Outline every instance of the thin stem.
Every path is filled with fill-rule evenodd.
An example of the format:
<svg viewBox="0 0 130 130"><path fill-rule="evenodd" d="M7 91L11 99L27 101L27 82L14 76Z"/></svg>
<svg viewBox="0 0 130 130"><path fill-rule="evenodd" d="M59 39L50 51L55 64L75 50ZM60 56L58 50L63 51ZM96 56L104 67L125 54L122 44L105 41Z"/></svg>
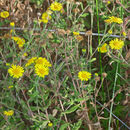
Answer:
<svg viewBox="0 0 130 130"><path fill-rule="evenodd" d="M109 123L108 130L110 130L111 126L110 128L112 116L112 111L114 102L113 99L114 101L115 89L118 76L118 72L119 64L118 62L116 68L115 78L113 90L112 101L110 111Z"/></svg>

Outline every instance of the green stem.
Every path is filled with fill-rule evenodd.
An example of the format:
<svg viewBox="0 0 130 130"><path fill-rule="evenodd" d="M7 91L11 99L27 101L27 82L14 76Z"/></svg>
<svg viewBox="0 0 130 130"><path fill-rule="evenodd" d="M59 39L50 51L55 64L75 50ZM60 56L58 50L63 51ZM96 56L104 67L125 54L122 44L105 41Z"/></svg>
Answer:
<svg viewBox="0 0 130 130"><path fill-rule="evenodd" d="M108 130L110 130L111 126L110 128L111 123L112 113L113 105L114 101L113 101L115 93L115 89L118 76L118 72L119 64L118 62L116 68L115 78L113 90L112 101L110 111L109 123Z"/></svg>
<svg viewBox="0 0 130 130"><path fill-rule="evenodd" d="M98 34L100 34L99 20L99 16L98 7L98 0L96 0L96 6L97 20L97 24L98 30ZM101 52L99 52L99 58L100 68L101 78L101 82L103 78L102 75L102 63L101 56ZM100 35L98 35L98 44L100 45L101 44L100 41ZM103 84L102 86L102 91L103 89Z"/></svg>

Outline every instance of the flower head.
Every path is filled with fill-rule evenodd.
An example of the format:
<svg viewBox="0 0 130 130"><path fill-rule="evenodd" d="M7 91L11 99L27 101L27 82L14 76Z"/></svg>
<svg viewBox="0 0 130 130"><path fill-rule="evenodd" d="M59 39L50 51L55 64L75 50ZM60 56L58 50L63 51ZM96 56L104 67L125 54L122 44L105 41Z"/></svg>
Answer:
<svg viewBox="0 0 130 130"><path fill-rule="evenodd" d="M107 4L110 4L111 2L112 1L107 1Z"/></svg>
<svg viewBox="0 0 130 130"><path fill-rule="evenodd" d="M23 55L25 57L29 55L25 52Z"/></svg>
<svg viewBox="0 0 130 130"><path fill-rule="evenodd" d="M86 53L86 49L84 47L82 50L82 53Z"/></svg>
<svg viewBox="0 0 130 130"><path fill-rule="evenodd" d="M12 21L10 24L11 27L14 27L15 25L14 21L13 23Z"/></svg>
<svg viewBox="0 0 130 130"><path fill-rule="evenodd" d="M6 66L10 66L10 63L6 63Z"/></svg>
<svg viewBox="0 0 130 130"><path fill-rule="evenodd" d="M111 23L115 23L122 24L123 23L122 19L117 17L112 16L110 17L108 18L110 19L106 19L105 22L111 24Z"/></svg>
<svg viewBox="0 0 130 130"><path fill-rule="evenodd" d="M8 11L4 11L0 13L0 17L5 18L9 17L9 12Z"/></svg>
<svg viewBox="0 0 130 130"><path fill-rule="evenodd" d="M112 30L108 30L108 33L111 34L112 34Z"/></svg>
<svg viewBox="0 0 130 130"><path fill-rule="evenodd" d="M23 38L17 37L12 37L12 38L19 46L19 48L23 47L24 43L25 45L25 40Z"/></svg>
<svg viewBox="0 0 130 130"><path fill-rule="evenodd" d="M62 4L57 2L55 2L50 5L50 9L54 11L61 11L62 7Z"/></svg>
<svg viewBox="0 0 130 130"><path fill-rule="evenodd" d="M51 19L51 18L50 14L47 12L49 11L45 12L42 14L42 19L40 19L40 22L47 23L49 22L47 21Z"/></svg>
<svg viewBox="0 0 130 130"><path fill-rule="evenodd" d="M98 73L95 73L95 76L98 76Z"/></svg>
<svg viewBox="0 0 130 130"><path fill-rule="evenodd" d="M12 85L7 87L9 88L9 89L14 87Z"/></svg>
<svg viewBox="0 0 130 130"><path fill-rule="evenodd" d="M38 57L40 58L36 59L35 63L38 64L40 64L46 67L51 67L52 66L49 61L48 62L46 58Z"/></svg>
<svg viewBox="0 0 130 130"><path fill-rule="evenodd" d="M75 37L78 42L79 40L79 42L83 40L84 39L83 36L79 35Z"/></svg>
<svg viewBox="0 0 130 130"><path fill-rule="evenodd" d="M79 32L73 32L73 35L77 36L78 34L79 36Z"/></svg>
<svg viewBox="0 0 130 130"><path fill-rule="evenodd" d="M31 57L33 58L29 59L25 65L26 67L34 63L37 58L38 57Z"/></svg>
<svg viewBox="0 0 130 130"><path fill-rule="evenodd" d="M35 66L35 72L38 76L43 78L47 75L49 74L49 69L46 67L42 65L38 64L36 65Z"/></svg>
<svg viewBox="0 0 130 130"><path fill-rule="evenodd" d="M123 36L124 36L128 35L124 32L122 32Z"/></svg>
<svg viewBox="0 0 130 130"><path fill-rule="evenodd" d="M88 81L91 77L91 73L90 73L86 71L80 71L78 74L78 76L81 81Z"/></svg>
<svg viewBox="0 0 130 130"><path fill-rule="evenodd" d="M24 70L21 66L17 65L19 66L13 65L12 64L11 68L8 69L8 73L12 76L14 77L12 78L19 78L23 76Z"/></svg>
<svg viewBox="0 0 130 130"><path fill-rule="evenodd" d="M10 111L4 111L4 115L8 116L12 116L14 113L14 111L12 110L8 110Z"/></svg>
<svg viewBox="0 0 130 130"><path fill-rule="evenodd" d="M98 51L102 53L106 53L107 51L107 44L105 43L100 47L98 47Z"/></svg>
<svg viewBox="0 0 130 130"><path fill-rule="evenodd" d="M120 40L117 38L115 39L110 41L109 44L112 50L113 49L118 50L122 48L124 45L124 41Z"/></svg>
<svg viewBox="0 0 130 130"><path fill-rule="evenodd" d="M53 123L49 122L48 125L50 127L54 126L53 125Z"/></svg>

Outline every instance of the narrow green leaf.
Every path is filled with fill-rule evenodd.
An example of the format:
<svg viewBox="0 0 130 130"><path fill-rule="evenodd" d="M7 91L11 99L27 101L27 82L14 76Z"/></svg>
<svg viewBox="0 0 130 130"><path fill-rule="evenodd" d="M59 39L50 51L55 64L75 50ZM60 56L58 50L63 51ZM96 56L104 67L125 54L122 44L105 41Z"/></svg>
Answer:
<svg viewBox="0 0 130 130"><path fill-rule="evenodd" d="M58 72L63 68L64 62L62 62L62 64L61 62L59 66L58 64L58 67L56 69L56 73L60 73Z"/></svg>
<svg viewBox="0 0 130 130"><path fill-rule="evenodd" d="M69 124L70 123L66 123L62 125L61 126L59 130L62 130L66 129Z"/></svg>
<svg viewBox="0 0 130 130"><path fill-rule="evenodd" d="M81 17L85 17L89 15L89 13L85 13L81 15Z"/></svg>
<svg viewBox="0 0 130 130"><path fill-rule="evenodd" d="M42 129L46 127L49 122L50 121L43 121L42 125L40 125L40 129L41 127Z"/></svg>
<svg viewBox="0 0 130 130"><path fill-rule="evenodd" d="M68 114L73 112L78 108L80 104L79 104L75 106L70 108L70 109L63 112L62 114Z"/></svg>
<svg viewBox="0 0 130 130"><path fill-rule="evenodd" d="M73 128L73 130L79 130L79 128L80 128L82 124L82 120L80 120L76 123L75 124Z"/></svg>

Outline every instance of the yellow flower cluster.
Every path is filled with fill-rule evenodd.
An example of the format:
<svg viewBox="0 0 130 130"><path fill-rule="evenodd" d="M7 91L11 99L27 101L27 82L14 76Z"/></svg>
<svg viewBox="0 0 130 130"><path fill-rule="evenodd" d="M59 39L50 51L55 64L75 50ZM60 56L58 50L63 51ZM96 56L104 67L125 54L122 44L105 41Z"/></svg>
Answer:
<svg viewBox="0 0 130 130"><path fill-rule="evenodd" d="M40 57L36 59L35 64L36 62L35 68L35 72L38 76L43 78L47 75L49 74L49 67L51 67L52 66L49 61L46 60L48 59Z"/></svg>
<svg viewBox="0 0 130 130"><path fill-rule="evenodd" d="M86 71L80 71L78 74L78 78L82 81L88 81L91 77L91 73L90 73Z"/></svg>
<svg viewBox="0 0 130 130"><path fill-rule="evenodd" d="M43 78L47 75L49 74L49 67L51 67L52 66L49 61L45 58L40 57L36 58L38 57L31 57L33 58L29 59L25 66L27 67L28 66L34 63L35 63L35 72L38 76Z"/></svg>
<svg viewBox="0 0 130 130"><path fill-rule="evenodd" d="M4 115L8 116L12 116L14 113L14 111L12 110L8 110L10 111L4 111Z"/></svg>
<svg viewBox="0 0 130 130"><path fill-rule="evenodd" d="M10 75L11 76L14 78L19 78L23 76L24 71L23 67L22 67L18 65L19 66L13 65L8 69L8 72Z"/></svg>
<svg viewBox="0 0 130 130"><path fill-rule="evenodd" d="M10 39L12 39L18 44L19 48L23 47L24 43L25 45L25 40L23 38L17 37L13 37Z"/></svg>
<svg viewBox="0 0 130 130"><path fill-rule="evenodd" d="M52 11L61 11L62 10L62 4L61 3L55 2L50 5L50 7L47 9L47 11L42 14L42 19L39 20L40 22L43 22L43 23L48 23L48 22L51 19L51 15L53 12ZM51 10L53 10L51 11Z"/></svg>
<svg viewBox="0 0 130 130"><path fill-rule="evenodd" d="M0 13L0 17L5 18L9 17L9 12L7 11L3 11L1 12Z"/></svg>
<svg viewBox="0 0 130 130"><path fill-rule="evenodd" d="M106 19L105 22L111 24L111 23L115 23L122 24L123 23L122 19L117 17L112 16L110 17L108 18L110 19Z"/></svg>
<svg viewBox="0 0 130 130"><path fill-rule="evenodd" d="M120 40L117 38L115 39L110 41L109 44L110 48L116 50L117 50L121 49L124 45L124 41ZM98 47L98 51L102 53L106 53L107 51L108 46L105 42L102 46Z"/></svg>

